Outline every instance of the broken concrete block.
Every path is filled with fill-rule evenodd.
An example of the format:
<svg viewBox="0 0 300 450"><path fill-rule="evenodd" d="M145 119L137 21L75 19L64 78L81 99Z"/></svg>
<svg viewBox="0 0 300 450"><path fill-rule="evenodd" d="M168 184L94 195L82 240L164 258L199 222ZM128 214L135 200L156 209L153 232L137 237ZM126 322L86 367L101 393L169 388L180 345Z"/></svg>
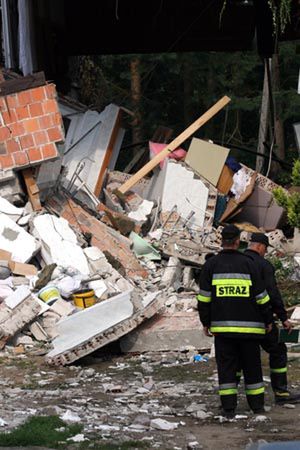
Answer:
<svg viewBox="0 0 300 450"><path fill-rule="evenodd" d="M62 320L57 324L59 335L53 342L54 348L46 356L46 361L51 364L62 365L69 364L94 351L130 332L146 319L153 316L163 305L163 300L159 295L159 291L153 294L149 294L140 299L140 304L136 308L133 303L133 297L131 292L125 292L107 300L99 303L89 308L85 309Z"/></svg>
<svg viewBox="0 0 300 450"><path fill-rule="evenodd" d="M19 208L15 206L3 197L0 197L0 212L5 214L9 217L14 221L17 222L17 221L22 215L24 210L23 208Z"/></svg>
<svg viewBox="0 0 300 450"><path fill-rule="evenodd" d="M109 264L103 252L97 247L88 247L84 249L84 252L87 258L91 273L96 273L102 276L108 275L112 273L113 271L111 264Z"/></svg>
<svg viewBox="0 0 300 450"><path fill-rule="evenodd" d="M142 223L147 221L148 217L151 213L151 212L154 205L153 201L143 200L136 210L129 212L128 217L134 220L135 221L140 222Z"/></svg>
<svg viewBox="0 0 300 450"><path fill-rule="evenodd" d="M170 257L166 268L164 272L160 283L160 287L163 288L169 288L170 286L174 286L175 281L179 287L181 280L182 274L182 270L183 268L181 263L178 258L174 257ZM173 288L176 290L176 287Z"/></svg>
<svg viewBox="0 0 300 450"><path fill-rule="evenodd" d="M89 269L87 261L83 251L78 244L76 235L64 218L59 218L53 215L47 214L43 214L33 218L33 233L41 242L42 247L41 252L42 256L47 264L55 263L63 267L74 267L81 273L85 275L89 275Z"/></svg>
<svg viewBox="0 0 300 450"><path fill-rule="evenodd" d="M148 273L139 263L130 248L131 242L126 238L94 217L70 199L67 202L65 198L56 197L49 200L48 204L63 217L69 222L72 227L82 233L88 233L92 235L91 244L99 248L105 255L108 260L119 272L132 278L141 277L146 278Z"/></svg>
<svg viewBox="0 0 300 450"><path fill-rule="evenodd" d="M39 313L41 309L39 303L35 300L33 296L29 295L20 302L12 309L4 304L0 305L0 337L9 337L13 336L17 332L23 329L23 327L32 321Z"/></svg>
<svg viewBox="0 0 300 450"><path fill-rule="evenodd" d="M135 352L172 351L183 351L193 347L199 351L211 349L212 339L204 335L202 326L199 320L199 315L197 311L179 311L173 312L166 308L163 313L156 315L136 329L122 338L120 342L122 351L126 353L129 352Z"/></svg>
<svg viewBox="0 0 300 450"><path fill-rule="evenodd" d="M53 311L62 317L65 317L75 312L76 311L76 307L74 306L72 302L63 300L62 298L61 298L57 300L52 304L50 305L49 309Z"/></svg>
<svg viewBox="0 0 300 450"><path fill-rule="evenodd" d="M6 298L4 302L9 308L13 309L17 306L28 297L31 296L31 292L29 288L26 286L19 286L13 293Z"/></svg>
<svg viewBox="0 0 300 450"><path fill-rule="evenodd" d="M36 340L46 342L50 340L50 338L46 332L38 321L34 321L29 327L29 329L32 334Z"/></svg>
<svg viewBox="0 0 300 450"><path fill-rule="evenodd" d="M39 246L38 241L21 227L14 222L14 221L4 214L0 212L0 248L12 254L12 260L19 262L24 263L31 259L34 254L39 250Z"/></svg>

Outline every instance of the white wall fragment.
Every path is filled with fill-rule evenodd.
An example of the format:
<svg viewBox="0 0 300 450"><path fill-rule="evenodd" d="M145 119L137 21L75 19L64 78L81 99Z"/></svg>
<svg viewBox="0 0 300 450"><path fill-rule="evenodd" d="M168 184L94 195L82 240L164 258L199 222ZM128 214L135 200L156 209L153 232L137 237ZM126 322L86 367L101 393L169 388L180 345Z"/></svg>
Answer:
<svg viewBox="0 0 300 450"><path fill-rule="evenodd" d="M34 227L33 234L40 239L42 247L41 252L46 264L56 263L57 265L65 267L73 267L83 274L88 275L90 271L88 265L87 260L83 251L77 243L77 238L75 234L68 224L67 220L48 214L44 214L34 218L33 223Z"/></svg>

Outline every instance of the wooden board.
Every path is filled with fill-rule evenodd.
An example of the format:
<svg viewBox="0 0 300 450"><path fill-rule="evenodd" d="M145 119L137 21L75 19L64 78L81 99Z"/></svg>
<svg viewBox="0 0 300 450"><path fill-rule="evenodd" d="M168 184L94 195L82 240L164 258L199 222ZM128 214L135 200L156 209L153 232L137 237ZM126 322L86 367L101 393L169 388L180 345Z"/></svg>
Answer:
<svg viewBox="0 0 300 450"><path fill-rule="evenodd" d="M22 170L22 173L25 183L30 202L32 206L34 211L38 211L43 209L42 208L40 201L39 194L39 189L36 183L36 181L33 175L33 171L32 168L30 168Z"/></svg>
<svg viewBox="0 0 300 450"><path fill-rule="evenodd" d="M6 81L0 83L0 96L4 96L22 91L33 88L45 85L46 83L44 72L39 72L34 74Z"/></svg>
<svg viewBox="0 0 300 450"><path fill-rule="evenodd" d="M230 102L230 97L224 96L214 105L185 130L170 143L166 147L163 151L158 154L143 167L126 182L118 189L119 194L123 194L129 190L133 186L142 178L146 175L164 159L168 154L168 153L173 151L177 148L187 139L193 134L216 114L225 106Z"/></svg>
<svg viewBox="0 0 300 450"><path fill-rule="evenodd" d="M233 183L233 171L225 164L223 167L221 174L218 181L217 186L218 191L222 193L223 194L228 195Z"/></svg>
<svg viewBox="0 0 300 450"><path fill-rule="evenodd" d="M254 189L257 173L253 172L250 183L246 188L245 192L243 193L237 201L235 199L231 198L228 203L225 211L220 219L220 223L225 221L233 215L239 206L240 205L246 200L250 197Z"/></svg>

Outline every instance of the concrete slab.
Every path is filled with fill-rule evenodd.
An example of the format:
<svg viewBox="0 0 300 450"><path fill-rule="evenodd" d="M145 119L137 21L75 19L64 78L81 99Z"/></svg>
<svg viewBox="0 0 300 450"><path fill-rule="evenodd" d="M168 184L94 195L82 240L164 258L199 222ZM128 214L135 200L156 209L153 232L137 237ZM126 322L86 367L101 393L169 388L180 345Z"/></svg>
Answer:
<svg viewBox="0 0 300 450"><path fill-rule="evenodd" d="M109 343L118 339L131 331L148 318L153 316L163 305L163 299L159 297L159 292L149 294L142 298L136 297L132 291L127 291L108 300L99 303L91 307L81 311L59 322L57 325L59 336L53 341L54 349L49 352L46 356L46 360L49 364L62 365L69 364L87 355Z"/></svg>

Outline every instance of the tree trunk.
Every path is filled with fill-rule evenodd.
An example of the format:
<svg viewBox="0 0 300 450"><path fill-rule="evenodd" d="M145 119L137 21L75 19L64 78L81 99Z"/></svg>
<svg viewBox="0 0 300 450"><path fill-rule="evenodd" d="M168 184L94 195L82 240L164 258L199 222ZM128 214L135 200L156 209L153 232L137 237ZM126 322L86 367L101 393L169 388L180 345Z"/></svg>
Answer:
<svg viewBox="0 0 300 450"><path fill-rule="evenodd" d="M131 79L131 91L132 107L134 115L131 123L132 127L132 143L135 144L143 140L142 133L142 125L141 102L141 86L140 63L140 58L138 57L133 58L130 63ZM136 147L136 151L139 149Z"/></svg>
<svg viewBox="0 0 300 450"><path fill-rule="evenodd" d="M193 116L193 109L192 105L193 93L193 72L191 62L192 62L191 58L187 55L183 55L182 60L183 84L183 102L184 120L185 128L189 126L193 121L194 117Z"/></svg>

